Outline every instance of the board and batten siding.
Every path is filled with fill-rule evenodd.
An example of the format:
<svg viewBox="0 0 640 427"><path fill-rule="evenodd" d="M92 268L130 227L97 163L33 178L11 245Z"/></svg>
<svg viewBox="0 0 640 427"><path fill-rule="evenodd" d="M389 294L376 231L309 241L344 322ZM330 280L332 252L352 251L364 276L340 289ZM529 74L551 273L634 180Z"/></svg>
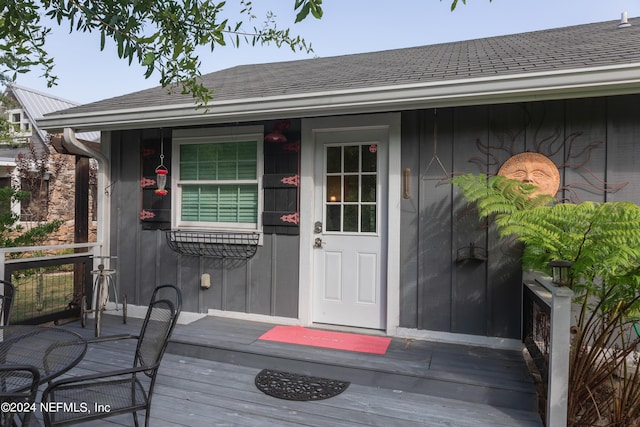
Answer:
<svg viewBox="0 0 640 427"><path fill-rule="evenodd" d="M497 337L521 338L521 286L520 249L518 244L500 239L491 224L478 219L476 209L461 198L459 190L446 182L447 175L465 173L496 174L501 164L511 156L524 151L539 152L552 159L560 169L561 187L558 197L569 202L594 201L631 201L640 204L640 114L640 95L623 96L423 110L402 113L402 168L410 168L410 198L402 200L400 306L400 327ZM458 251L464 252L471 244L481 256L486 249L486 259L458 259Z"/></svg>
<svg viewBox="0 0 640 427"><path fill-rule="evenodd" d="M495 337L520 338L521 288L520 247L512 242L499 239L491 224L478 219L476 210L461 198L459 191L447 182L447 175L463 173L497 173L500 165L512 155L525 151L539 152L551 158L559 168L561 177L560 197L568 201L631 201L640 204L640 118L637 114L640 95L419 110L402 112L402 169L408 171L408 197L401 201L401 227L399 309L400 327ZM150 173L142 154L150 139L160 140L159 129L111 132L112 185L107 189L112 202L112 253L117 254L118 282L131 304L146 304L154 286L166 283L177 283L184 295L184 310L205 313L210 309L298 318L299 229L290 223L272 223L264 227L263 244L249 262L232 265L210 258L179 255L167 246L164 233L170 213L166 212L166 201L150 207L158 216L158 221L141 219L141 213L151 200L141 188L141 178ZM299 119L287 129L289 156L265 142L264 197L265 223L298 212L299 189L281 185L283 176L292 183L298 175ZM458 259L458 252L474 246L479 259ZM211 275L211 289L199 288L203 273ZM266 134L274 123L264 122ZM164 141L170 141L170 132L165 132Z"/></svg>
<svg viewBox="0 0 640 427"><path fill-rule="evenodd" d="M117 280L120 293L126 293L129 304L146 305L155 286L169 283L177 285L183 293L183 311L205 313L210 309L296 318L298 314L298 284L299 238L296 223L279 221L280 216L297 214L297 186L284 185L265 189L265 211L269 210L269 218L264 218L262 243L253 258L245 262L223 261L215 258L184 255L172 251L166 242L165 231L171 227L170 194L164 199L152 195L154 186L144 186L145 179L154 179L154 168L159 162L160 140L165 144L164 153L167 158L171 150L171 134L165 130L163 140L158 129L111 132L111 152L112 184L108 191L111 202L112 226L110 237L112 255L116 255ZM265 175L296 175L298 166L299 136L299 123L295 123L285 130L290 142L287 146L265 143ZM201 289L201 276L206 273L210 275L212 286L208 289ZM271 122L266 122L265 133L270 129ZM165 165L170 167L171 163L165 157ZM166 188L170 188L170 174Z"/></svg>

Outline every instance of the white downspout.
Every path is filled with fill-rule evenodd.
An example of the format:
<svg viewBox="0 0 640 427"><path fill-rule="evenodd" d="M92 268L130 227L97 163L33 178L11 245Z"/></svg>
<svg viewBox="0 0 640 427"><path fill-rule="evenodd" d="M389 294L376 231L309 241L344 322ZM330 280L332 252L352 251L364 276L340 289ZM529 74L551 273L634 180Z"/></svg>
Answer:
<svg viewBox="0 0 640 427"><path fill-rule="evenodd" d="M96 237L101 249L99 255L110 255L110 217L111 202L108 191L111 185L110 178L110 163L108 158L104 155L102 151L95 150L84 144L76 138L75 131L70 128L64 128L63 136L66 143L88 156L96 159L98 163L97 184L97 224ZM109 141L101 139L101 149L109 144Z"/></svg>

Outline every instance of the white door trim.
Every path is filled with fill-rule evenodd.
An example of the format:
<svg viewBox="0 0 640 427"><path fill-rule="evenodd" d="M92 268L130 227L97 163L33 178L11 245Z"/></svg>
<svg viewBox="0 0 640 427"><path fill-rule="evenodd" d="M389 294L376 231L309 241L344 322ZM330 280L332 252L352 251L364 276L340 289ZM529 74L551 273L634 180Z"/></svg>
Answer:
<svg viewBox="0 0 640 427"><path fill-rule="evenodd" d="M314 133L342 130L351 130L361 128L387 128L389 136L388 149L388 190L387 234L387 335L395 335L399 325L400 281L400 222L401 180L401 113L384 113L367 115L331 117L302 120L302 129L300 179L300 258L299 281L299 320L302 325L312 324L313 272L313 242L312 235L314 216L315 170L315 148Z"/></svg>

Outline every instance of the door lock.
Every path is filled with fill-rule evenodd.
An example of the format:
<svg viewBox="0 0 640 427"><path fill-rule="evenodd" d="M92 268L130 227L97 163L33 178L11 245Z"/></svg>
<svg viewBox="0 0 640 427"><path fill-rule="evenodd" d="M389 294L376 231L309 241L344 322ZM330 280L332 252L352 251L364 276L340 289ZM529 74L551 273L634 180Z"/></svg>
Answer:
<svg viewBox="0 0 640 427"><path fill-rule="evenodd" d="M322 222L320 221L318 221L314 223L314 234L318 234L322 233Z"/></svg>
<svg viewBox="0 0 640 427"><path fill-rule="evenodd" d="M322 248L323 242L321 238L315 238L314 247L315 248Z"/></svg>

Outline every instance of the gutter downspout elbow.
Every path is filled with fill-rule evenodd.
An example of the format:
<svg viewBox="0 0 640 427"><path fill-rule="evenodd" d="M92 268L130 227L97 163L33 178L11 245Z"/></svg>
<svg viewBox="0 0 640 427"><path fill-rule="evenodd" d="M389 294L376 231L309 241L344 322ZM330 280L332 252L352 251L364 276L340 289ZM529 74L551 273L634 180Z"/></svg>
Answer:
<svg viewBox="0 0 640 427"><path fill-rule="evenodd" d="M84 144L77 138L74 130L70 128L64 128L63 137L66 143L75 148L83 154L96 159L98 163L97 184L97 224L96 235L97 241L100 246L100 256L104 250L106 254L110 254L110 240L109 236L110 224L110 214L111 203L107 189L111 186L110 179L111 174L110 167L110 162L108 158L102 151L94 149ZM103 142L107 145L108 141L101 141L101 147L104 147Z"/></svg>

